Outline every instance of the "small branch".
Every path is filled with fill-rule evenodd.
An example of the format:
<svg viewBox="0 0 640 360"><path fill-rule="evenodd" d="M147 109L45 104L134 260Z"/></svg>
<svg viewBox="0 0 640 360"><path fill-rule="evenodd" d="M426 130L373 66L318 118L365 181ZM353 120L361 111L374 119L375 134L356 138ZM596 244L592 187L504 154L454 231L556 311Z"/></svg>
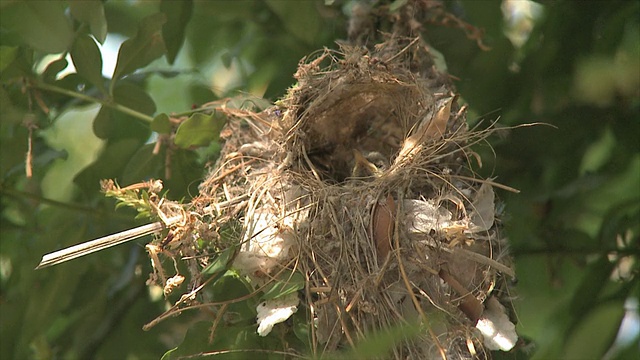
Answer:
<svg viewBox="0 0 640 360"><path fill-rule="evenodd" d="M87 95L51 85L39 82L35 83L31 83L30 86L37 89L53 92L61 94L78 99L90 102L98 103L136 118L150 124L153 120L153 117L137 111L117 103L93 97Z"/></svg>

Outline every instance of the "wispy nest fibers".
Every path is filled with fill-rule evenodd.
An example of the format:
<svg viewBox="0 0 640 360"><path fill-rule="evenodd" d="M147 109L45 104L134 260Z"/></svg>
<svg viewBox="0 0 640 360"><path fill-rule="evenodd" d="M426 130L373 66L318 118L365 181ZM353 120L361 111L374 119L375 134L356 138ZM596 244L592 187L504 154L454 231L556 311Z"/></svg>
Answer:
<svg viewBox="0 0 640 360"><path fill-rule="evenodd" d="M485 139L488 131L469 131L465 119L465 109L459 105L447 76L437 71L427 48L419 39L391 39L369 51L363 48L343 46L339 51L324 50L302 61L295 76L298 82L277 105L258 113L228 110L230 119L220 137L225 142L218 162L201 187L201 196L193 202L201 220L194 228L199 238L210 241L219 252L239 245L229 265L245 277L260 295L272 282L303 279L302 290L263 301L258 307L258 332L265 337L274 326L287 327L286 319L295 311L305 311L309 320L312 351L318 355L353 346L366 336L404 327L418 329L378 358L415 359L440 358L486 358L489 350L510 349L517 338L501 302L504 297L504 279L514 276L498 226L492 181L475 177L470 164L480 160L469 147ZM215 259L200 258L200 267ZM236 236L224 235L237 228Z"/></svg>

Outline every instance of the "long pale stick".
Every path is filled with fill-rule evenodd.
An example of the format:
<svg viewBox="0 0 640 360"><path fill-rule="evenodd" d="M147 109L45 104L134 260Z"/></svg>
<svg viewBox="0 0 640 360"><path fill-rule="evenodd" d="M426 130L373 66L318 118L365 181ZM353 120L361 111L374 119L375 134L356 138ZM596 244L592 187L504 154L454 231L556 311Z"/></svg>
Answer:
<svg viewBox="0 0 640 360"><path fill-rule="evenodd" d="M44 255L40 263L35 269L39 269L55 265L117 245L137 239L143 236L159 232L166 228L176 224L184 219L184 215L178 215L165 220L141 226L115 234L82 243ZM206 206L203 211L212 211L214 208L219 213L221 209L234 205L247 199L249 195L243 194L233 199L221 202L213 206Z"/></svg>
<svg viewBox="0 0 640 360"><path fill-rule="evenodd" d="M168 218L164 223L160 221L141 226L118 233L82 243L44 255L40 263L35 269L39 269L55 265L114 246L137 239L143 236L159 232L165 228L174 224L183 219L183 215Z"/></svg>

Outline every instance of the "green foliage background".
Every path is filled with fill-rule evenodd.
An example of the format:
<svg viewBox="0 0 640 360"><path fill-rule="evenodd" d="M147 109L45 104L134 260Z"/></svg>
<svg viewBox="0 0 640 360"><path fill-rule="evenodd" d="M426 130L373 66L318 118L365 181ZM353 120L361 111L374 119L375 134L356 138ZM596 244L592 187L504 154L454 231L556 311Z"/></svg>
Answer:
<svg viewBox="0 0 640 360"><path fill-rule="evenodd" d="M99 192L99 179L114 178L123 186L153 178L163 179L170 198L187 200L195 194L205 165L215 159L217 143L194 150L194 143L176 141L179 147L153 154L152 132L167 133L166 113L189 113L191 107L243 91L275 101L294 82L292 77L299 59L346 36L344 23L352 1L225 1L0 1L0 9L0 226L0 359L158 358L184 341L178 353L186 354L215 349L272 348L269 338L256 337L255 326L231 330L207 346L209 324L200 322L202 315L186 313L144 332L140 328L166 308L166 301L148 291L145 282L150 266L140 243L122 246L41 271L33 270L44 253L135 226L134 213L114 208L114 202ZM483 174L522 191L518 194L500 193L505 208L505 230L511 242L519 281L514 290L519 332L529 343L513 354L495 354L496 358L573 359L602 358L611 347L623 317L625 300L635 298L637 315L640 214L640 3L636 1L544 1L527 41L518 47L507 37L523 29L507 27L498 0L446 2L453 13L485 31L485 42L492 50L484 52L460 30L428 24L425 38L442 54L470 111L470 123L484 126L499 117L500 132L476 150L483 155ZM112 80L102 77L103 59L95 42L103 43L108 35L126 38L120 49ZM212 142L217 121L201 119L197 123L205 134L199 141ZM632 358L638 354L638 334L633 342L612 355L616 359ZM68 53L78 73L62 75ZM539 122L549 124L511 129L506 127ZM29 166L24 162L30 145L33 159ZM25 177L25 167L32 167L33 177ZM402 6L402 0L381 2Z"/></svg>

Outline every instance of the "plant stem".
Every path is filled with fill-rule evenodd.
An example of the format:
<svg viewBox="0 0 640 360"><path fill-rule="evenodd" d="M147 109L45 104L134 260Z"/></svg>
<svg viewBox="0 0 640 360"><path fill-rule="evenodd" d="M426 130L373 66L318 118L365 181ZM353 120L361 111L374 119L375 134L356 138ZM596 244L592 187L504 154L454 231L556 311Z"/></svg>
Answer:
<svg viewBox="0 0 640 360"><path fill-rule="evenodd" d="M153 121L153 117L150 116L109 100L105 100L93 97L69 90L48 84L39 82L31 83L31 87L38 89L57 93L82 100L101 104L128 115L132 116L149 124Z"/></svg>

